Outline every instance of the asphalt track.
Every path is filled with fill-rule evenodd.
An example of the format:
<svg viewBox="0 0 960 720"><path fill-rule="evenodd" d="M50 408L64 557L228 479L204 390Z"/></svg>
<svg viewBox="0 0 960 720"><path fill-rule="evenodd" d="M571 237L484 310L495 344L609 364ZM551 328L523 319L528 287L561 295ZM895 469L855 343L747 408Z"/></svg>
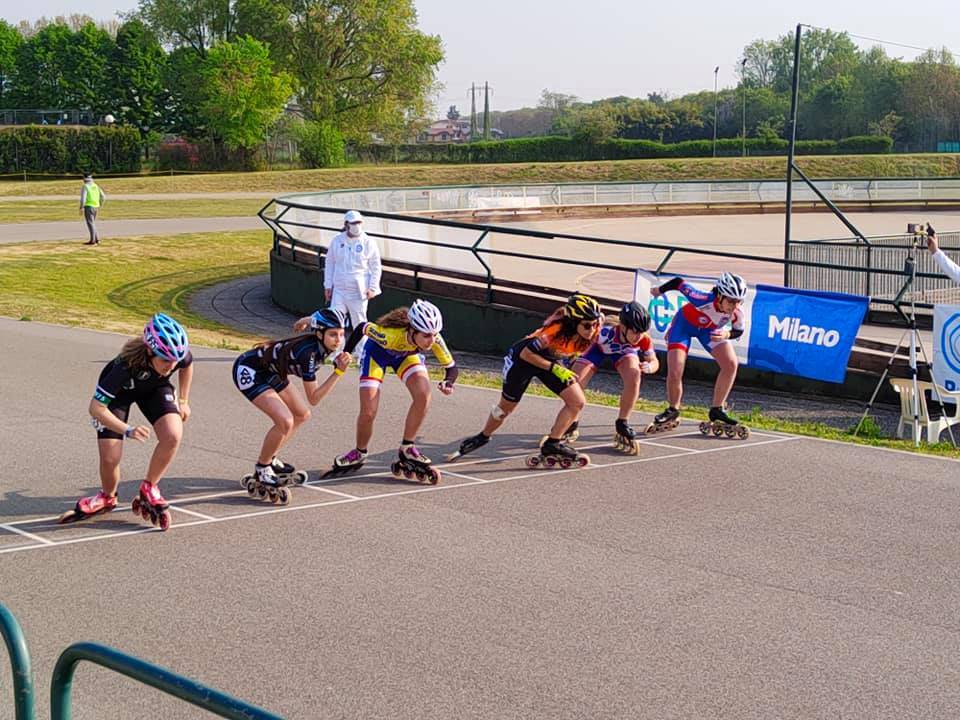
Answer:
<svg viewBox="0 0 960 720"><path fill-rule="evenodd" d="M316 482L334 454L352 446L357 376L348 373L283 455L311 473L311 485L297 489L287 508L249 500L236 482L250 467L266 422L231 386L231 353L200 348L184 444L161 488L173 505L174 527L164 535L123 509L86 524L58 526L51 519L97 487L95 441L84 412L99 370L124 342L122 336L0 319L5 351L0 386L0 449L5 467L0 510L0 598L22 621L33 656L40 717L45 717L50 674L58 652L75 639L98 640L144 657L292 718L947 718L960 717L960 623L957 619L960 463L764 432L744 442L701 437L692 425L645 442L638 458L621 455L609 447L613 410L588 406L580 448L591 453L594 465L579 471L530 471L522 460L548 425L557 401L530 397L489 446L451 467L438 487L397 482L384 476L408 401L396 378L388 378L367 473L331 482ZM199 718L207 715L86 664L74 680L76 720L146 717ZM491 390L459 387L452 397L435 396L422 445L436 459L479 426L497 395ZM128 445L120 497L127 509L153 446ZM12 717L9 666L0 659L0 718Z"/></svg>

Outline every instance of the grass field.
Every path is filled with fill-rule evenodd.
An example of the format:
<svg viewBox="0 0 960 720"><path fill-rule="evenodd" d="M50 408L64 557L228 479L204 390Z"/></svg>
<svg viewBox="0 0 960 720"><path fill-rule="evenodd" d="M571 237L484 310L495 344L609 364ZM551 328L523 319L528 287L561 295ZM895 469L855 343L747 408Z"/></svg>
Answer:
<svg viewBox="0 0 960 720"><path fill-rule="evenodd" d="M197 289L241 277L267 272L270 235L266 230L245 232L186 234L167 237L112 239L110 244L94 249L75 243L20 244L0 246L0 315L16 318L136 334L147 316L156 311L168 312L184 322L196 344L240 350L259 340L199 316L190 310L189 298ZM821 424L789 422L754 412L742 418L752 427L841 440L851 440L845 432ZM867 428L868 437L857 438L856 442L913 451L912 443L877 437L875 426ZM499 373L464 372L462 381L490 387L500 387ZM933 446L922 446L920 451L960 458L960 452L943 443ZM590 401L615 407L619 399L608 394L589 392ZM705 419L706 408L686 407L685 416ZM646 412L658 412L661 408L643 400L637 407ZM538 386L530 390L550 394Z"/></svg>
<svg viewBox="0 0 960 720"><path fill-rule="evenodd" d="M528 183L781 178L785 177L785 158L781 157L746 158L634 160L599 162L478 165L437 165L357 166L335 169L167 176L159 175L98 180L108 193L234 192L238 191L270 193L352 188L412 186ZM811 177L960 177L960 155L936 154L902 155L811 156L798 158L798 166ZM67 181L0 181L0 196L47 195L73 195L79 191L79 179Z"/></svg>
<svg viewBox="0 0 960 720"><path fill-rule="evenodd" d="M269 192L263 199L216 199L178 200L172 203L149 200L109 200L102 208L98 216L99 220L144 219L169 218L173 216L182 218L254 216L270 198ZM24 200L20 201L0 202L0 223L19 223L81 220L77 202L73 200Z"/></svg>

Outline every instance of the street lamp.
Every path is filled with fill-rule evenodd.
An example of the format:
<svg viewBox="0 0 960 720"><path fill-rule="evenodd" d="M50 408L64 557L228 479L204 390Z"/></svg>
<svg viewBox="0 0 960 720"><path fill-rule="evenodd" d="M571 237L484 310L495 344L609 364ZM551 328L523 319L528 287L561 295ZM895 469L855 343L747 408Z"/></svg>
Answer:
<svg viewBox="0 0 960 720"><path fill-rule="evenodd" d="M716 157L717 127L717 87L719 66L715 66L714 99L714 110L713 133L713 157Z"/></svg>
<svg viewBox="0 0 960 720"><path fill-rule="evenodd" d="M745 66L747 62L747 58L743 58L741 65L741 81L742 103L742 131L741 135L742 139L742 156L746 157L746 138L745 131L746 125L745 121L746 113L746 96L745 73Z"/></svg>

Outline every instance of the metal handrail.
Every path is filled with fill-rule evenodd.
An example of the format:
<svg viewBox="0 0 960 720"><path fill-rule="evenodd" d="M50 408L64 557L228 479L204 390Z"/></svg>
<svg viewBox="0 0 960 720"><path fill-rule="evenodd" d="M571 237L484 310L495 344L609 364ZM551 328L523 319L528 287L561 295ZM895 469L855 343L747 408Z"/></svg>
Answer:
<svg viewBox="0 0 960 720"><path fill-rule="evenodd" d="M34 693L30 655L22 629L14 616L4 605L0 604L0 633L3 637L11 663L12 672L15 710L15 720L34 720Z"/></svg>

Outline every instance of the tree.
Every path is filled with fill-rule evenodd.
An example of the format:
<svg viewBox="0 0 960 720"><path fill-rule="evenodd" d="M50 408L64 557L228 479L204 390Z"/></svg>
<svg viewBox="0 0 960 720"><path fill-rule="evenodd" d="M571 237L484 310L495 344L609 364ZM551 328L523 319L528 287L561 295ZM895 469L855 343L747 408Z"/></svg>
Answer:
<svg viewBox="0 0 960 720"><path fill-rule="evenodd" d="M7 100L10 94L12 87L11 81L14 74L14 68L18 51L24 40L17 28L0 19L0 107L6 107L8 104Z"/></svg>
<svg viewBox="0 0 960 720"><path fill-rule="evenodd" d="M568 113L564 117L559 127L572 137L581 141L594 143L614 137L620 129L621 124L617 116L617 112L611 104L605 103L589 106L576 106Z"/></svg>
<svg viewBox="0 0 960 720"><path fill-rule="evenodd" d="M44 27L20 45L17 51L12 80L12 94L14 105L23 108L51 108L66 107L65 89L68 84L65 65L72 33L64 24L55 24Z"/></svg>
<svg viewBox="0 0 960 720"><path fill-rule="evenodd" d="M163 76L167 57L153 33L138 19L130 19L118 29L116 43L108 65L107 73L111 90L111 105L113 114L121 121L139 129L144 139L151 130L157 131L162 128L164 121L162 114L164 89Z"/></svg>
<svg viewBox="0 0 960 720"><path fill-rule="evenodd" d="M776 63L776 43L771 41L756 40L745 47L741 58L739 74L744 85L753 88L769 88L773 86L776 73L775 69Z"/></svg>
<svg viewBox="0 0 960 720"><path fill-rule="evenodd" d="M200 109L210 133L232 150L251 151L265 139L268 129L281 113L292 89L292 78L283 72L274 75L268 49L254 38L243 37L233 42L221 42L209 50L201 71L203 82L203 98Z"/></svg>
<svg viewBox="0 0 960 720"><path fill-rule="evenodd" d="M440 37L419 32L413 0L237 0L238 28L268 43L274 62L289 69L295 78L295 89L301 109L307 119L332 121L348 140L364 141L383 124L397 127L412 117L420 118L429 113L437 66L444 59Z"/></svg>
<svg viewBox="0 0 960 720"><path fill-rule="evenodd" d="M201 56L205 56L208 50L219 41L231 41L235 36L236 19L232 3L228 0L140 0L138 9L135 15L149 27L161 41L176 47L188 47Z"/></svg>
<svg viewBox="0 0 960 720"><path fill-rule="evenodd" d="M198 110L203 100L202 91L202 75L203 60L197 52L189 47L181 47L172 51L167 57L161 73L163 85L163 94L161 114L161 120L165 130L193 139L198 139L204 136L206 131L205 119Z"/></svg>

